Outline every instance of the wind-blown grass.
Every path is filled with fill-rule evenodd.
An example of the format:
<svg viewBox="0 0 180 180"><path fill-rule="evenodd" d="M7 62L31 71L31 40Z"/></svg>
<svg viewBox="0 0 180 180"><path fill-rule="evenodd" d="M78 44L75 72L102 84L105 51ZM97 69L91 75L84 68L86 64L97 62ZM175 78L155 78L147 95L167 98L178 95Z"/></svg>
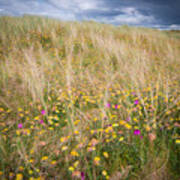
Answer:
<svg viewBox="0 0 180 180"><path fill-rule="evenodd" d="M24 16L23 18L7 17L0 17L0 175L2 179L68 179L84 179L97 180L104 179L119 180L123 179L164 180L179 179L180 165L180 137L179 132L180 122L180 40L171 36L167 33L156 30L124 26L119 27L91 22L63 22L45 18Z"/></svg>

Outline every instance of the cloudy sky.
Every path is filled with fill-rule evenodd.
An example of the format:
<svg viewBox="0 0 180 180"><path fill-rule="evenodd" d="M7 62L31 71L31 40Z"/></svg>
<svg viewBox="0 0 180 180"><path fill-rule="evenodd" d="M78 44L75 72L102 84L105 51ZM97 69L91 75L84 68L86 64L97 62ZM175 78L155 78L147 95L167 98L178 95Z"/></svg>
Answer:
<svg viewBox="0 0 180 180"><path fill-rule="evenodd" d="M180 29L180 0L0 0L0 15L21 16L25 14L47 16L64 20L79 20L77 21L86 20L90 20L117 25L127 24L130 25L139 26L152 27L162 29Z"/></svg>

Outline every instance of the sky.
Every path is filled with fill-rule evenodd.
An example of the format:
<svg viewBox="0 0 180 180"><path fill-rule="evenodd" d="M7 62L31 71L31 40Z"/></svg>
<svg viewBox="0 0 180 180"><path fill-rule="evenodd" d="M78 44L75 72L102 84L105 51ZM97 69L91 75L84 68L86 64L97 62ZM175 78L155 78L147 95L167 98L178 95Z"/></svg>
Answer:
<svg viewBox="0 0 180 180"><path fill-rule="evenodd" d="M74 21L91 20L103 23L111 24L116 25L122 25L141 26L162 29L176 29L180 30L180 0L0 0L0 16L6 15L15 16L23 16L24 14L46 16L62 20L69 21Z"/></svg>

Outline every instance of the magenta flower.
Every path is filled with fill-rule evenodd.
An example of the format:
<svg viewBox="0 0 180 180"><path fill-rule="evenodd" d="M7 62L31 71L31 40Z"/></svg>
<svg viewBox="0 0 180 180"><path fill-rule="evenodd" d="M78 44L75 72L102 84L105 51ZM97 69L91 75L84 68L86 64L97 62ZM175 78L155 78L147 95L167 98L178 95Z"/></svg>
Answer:
<svg viewBox="0 0 180 180"><path fill-rule="evenodd" d="M83 172L81 172L81 180L85 180L85 173Z"/></svg>
<svg viewBox="0 0 180 180"><path fill-rule="evenodd" d="M111 106L110 102L109 104L108 102L106 105L107 108L110 108Z"/></svg>
<svg viewBox="0 0 180 180"><path fill-rule="evenodd" d="M23 126L21 122L19 125L18 123L18 128L23 128Z"/></svg>
<svg viewBox="0 0 180 180"><path fill-rule="evenodd" d="M140 135L140 130L136 129L135 131L134 129L134 135Z"/></svg>
<svg viewBox="0 0 180 180"><path fill-rule="evenodd" d="M139 100L135 100L134 103L135 105L139 104Z"/></svg>
<svg viewBox="0 0 180 180"><path fill-rule="evenodd" d="M115 107L115 109L118 109L118 104L116 104Z"/></svg>
<svg viewBox="0 0 180 180"><path fill-rule="evenodd" d="M42 110L41 113L43 115L45 115L46 111L44 110Z"/></svg>
<svg viewBox="0 0 180 180"><path fill-rule="evenodd" d="M40 124L43 124L45 122L42 120L40 120Z"/></svg>

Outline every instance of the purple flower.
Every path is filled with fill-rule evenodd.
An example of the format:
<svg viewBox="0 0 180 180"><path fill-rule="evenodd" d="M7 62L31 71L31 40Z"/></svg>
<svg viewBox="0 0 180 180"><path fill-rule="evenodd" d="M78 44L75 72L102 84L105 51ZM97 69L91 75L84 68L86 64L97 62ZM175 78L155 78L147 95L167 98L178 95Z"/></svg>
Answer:
<svg viewBox="0 0 180 180"><path fill-rule="evenodd" d="M137 94L135 92L131 92L133 93L131 94L135 96Z"/></svg>
<svg viewBox="0 0 180 180"><path fill-rule="evenodd" d="M135 131L134 129L134 135L140 135L140 130L136 129Z"/></svg>
<svg viewBox="0 0 180 180"><path fill-rule="evenodd" d="M23 126L21 122L19 125L18 123L18 128L23 128Z"/></svg>
<svg viewBox="0 0 180 180"><path fill-rule="evenodd" d="M45 115L46 111L44 110L42 110L41 113L43 115Z"/></svg>
<svg viewBox="0 0 180 180"><path fill-rule="evenodd" d="M130 121L132 119L129 117L127 117L126 121Z"/></svg>
<svg viewBox="0 0 180 180"><path fill-rule="evenodd" d="M118 104L116 104L115 107L115 109L118 109Z"/></svg>
<svg viewBox="0 0 180 180"><path fill-rule="evenodd" d="M139 100L135 100L134 103L135 105L139 104Z"/></svg>
<svg viewBox="0 0 180 180"><path fill-rule="evenodd" d="M40 120L40 124L43 124L45 122L42 120Z"/></svg>
<svg viewBox="0 0 180 180"><path fill-rule="evenodd" d="M81 180L85 180L85 173L83 172L81 172Z"/></svg>
<svg viewBox="0 0 180 180"><path fill-rule="evenodd" d="M110 102L109 104L108 102L106 105L107 108L110 108L111 106Z"/></svg>

